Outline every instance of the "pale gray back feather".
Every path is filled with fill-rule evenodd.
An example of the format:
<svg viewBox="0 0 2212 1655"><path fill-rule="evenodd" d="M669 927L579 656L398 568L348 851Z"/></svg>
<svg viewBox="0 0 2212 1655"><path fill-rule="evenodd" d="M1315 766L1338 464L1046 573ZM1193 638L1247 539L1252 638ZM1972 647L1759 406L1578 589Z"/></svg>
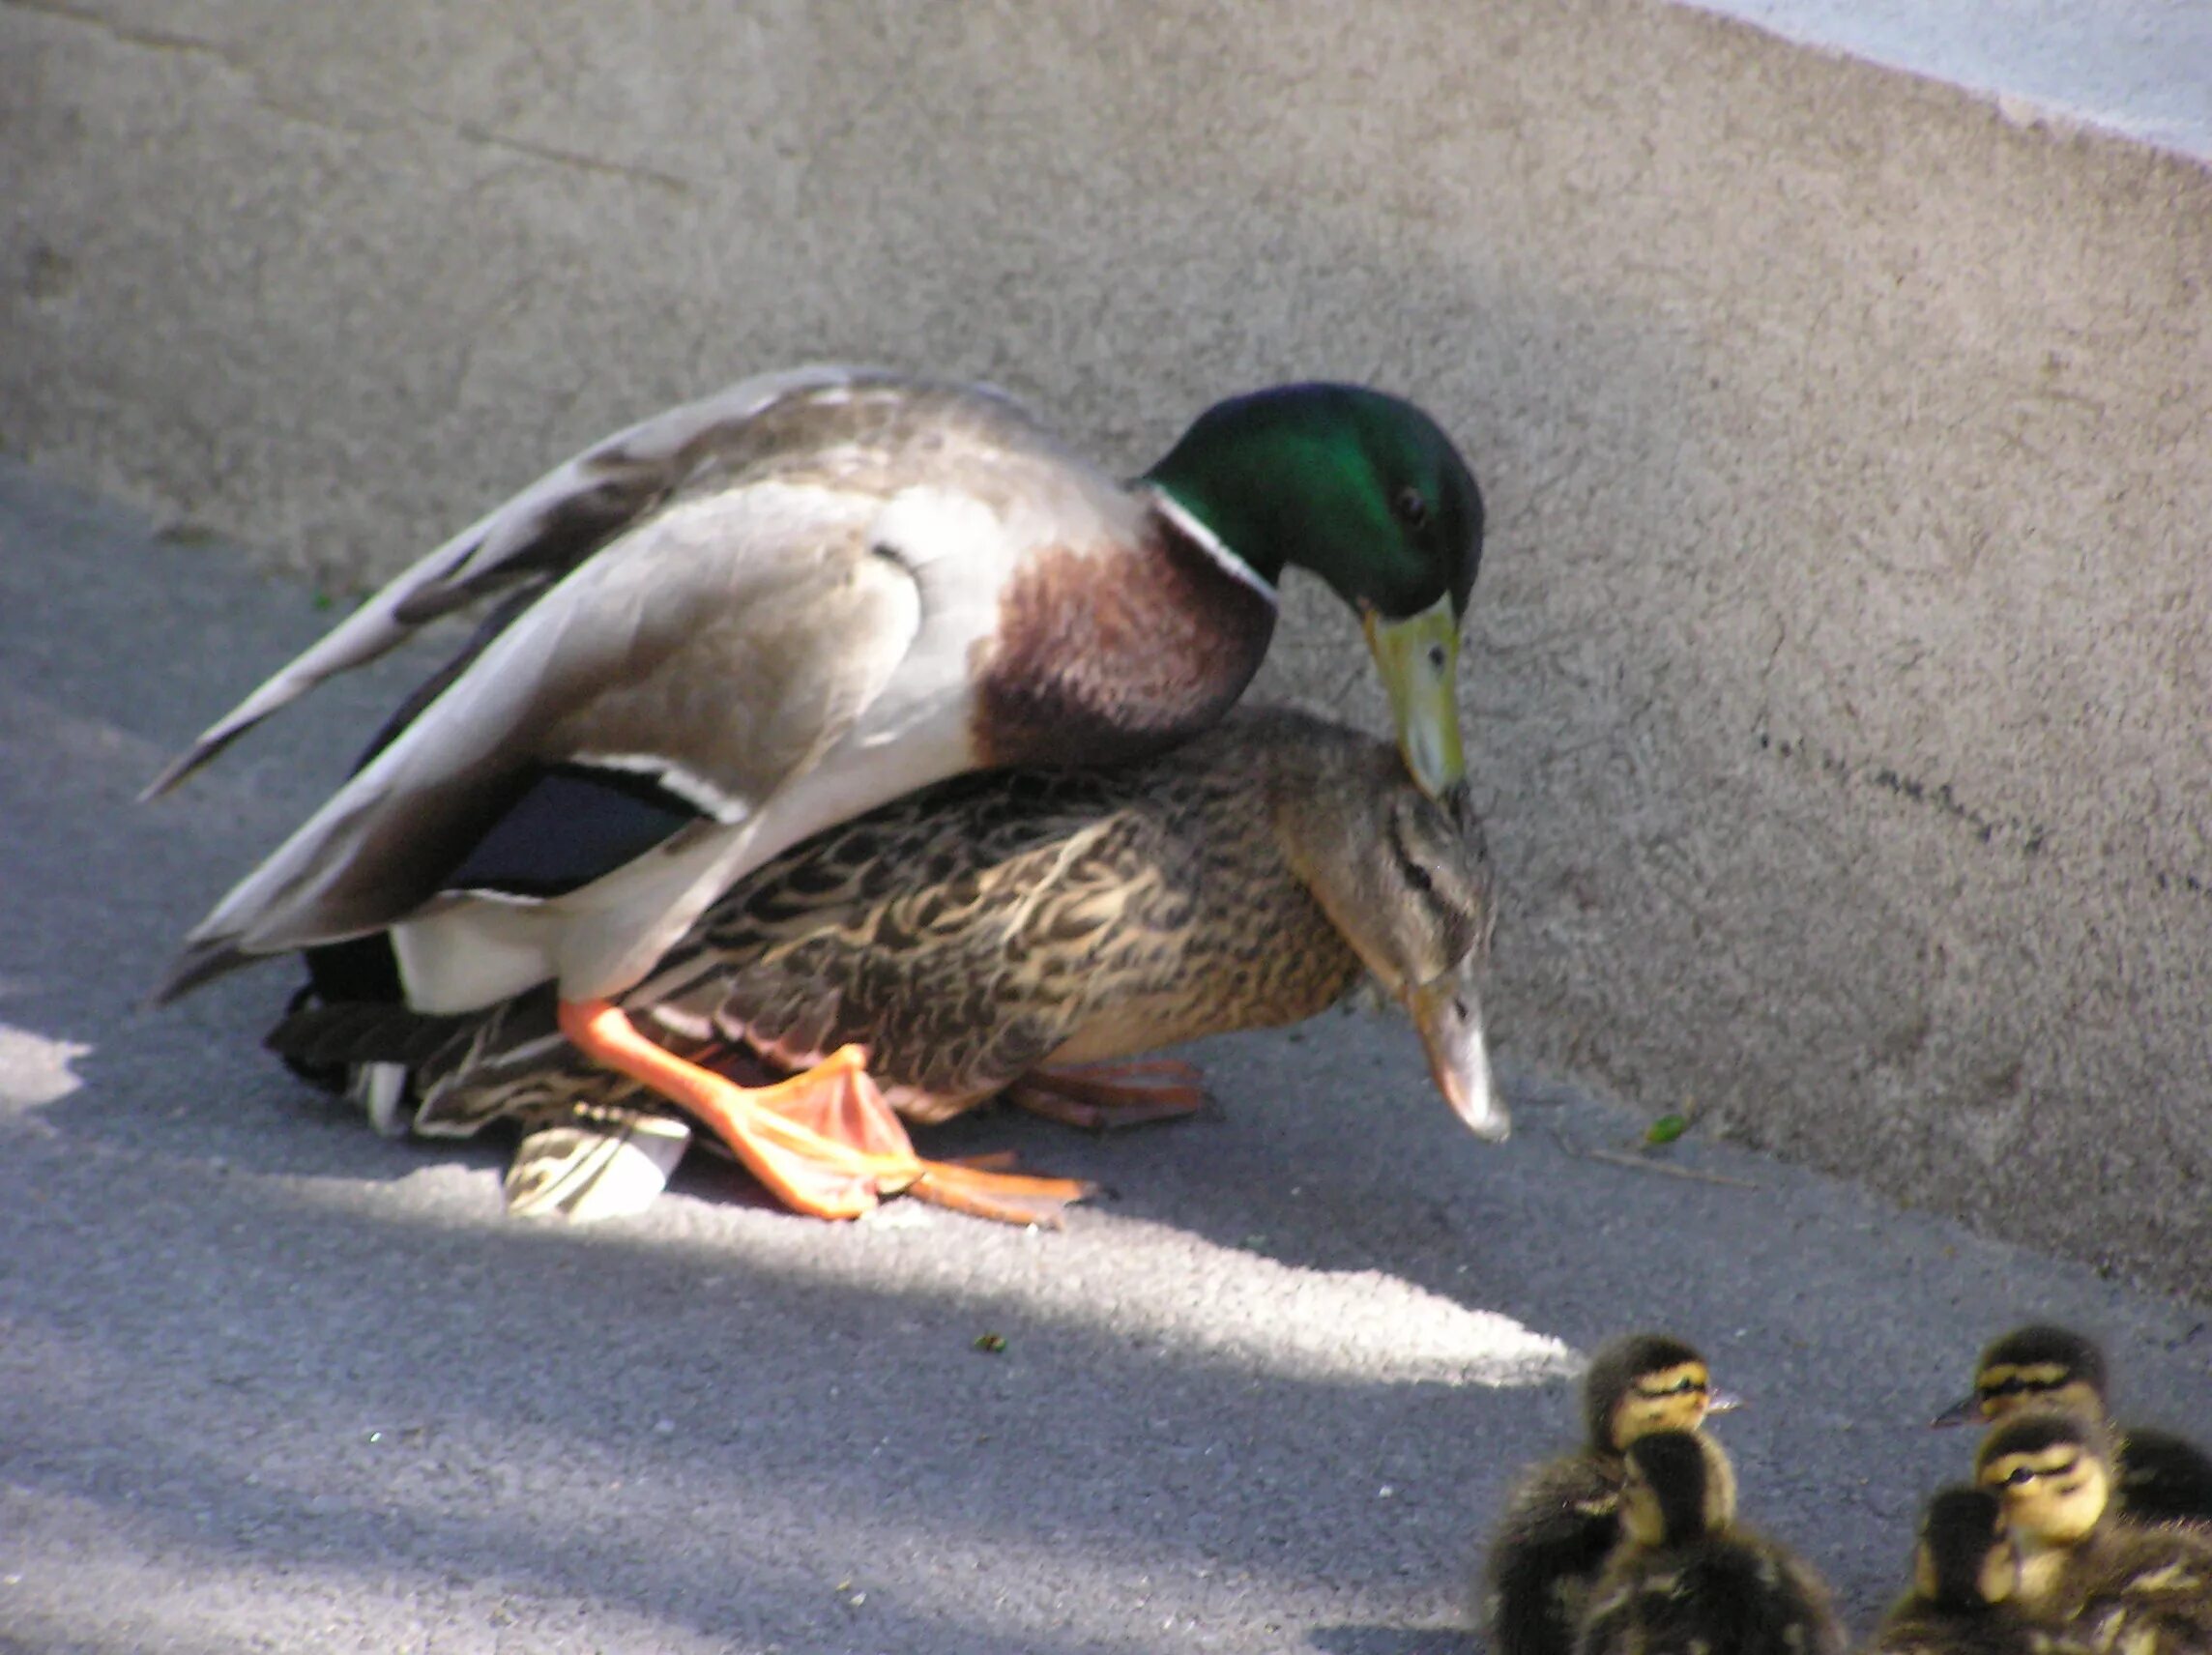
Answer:
<svg viewBox="0 0 2212 1655"><path fill-rule="evenodd" d="M557 579L684 481L672 467L705 432L750 419L788 393L892 378L884 370L825 364L750 377L713 395L667 410L592 445L466 528L402 572L323 638L261 684L165 767L140 797L149 799L172 788L257 723L332 677L367 663L412 636L422 624L519 578ZM558 546L566 564L547 568L548 533L570 520L581 506L599 530Z"/></svg>
<svg viewBox="0 0 2212 1655"><path fill-rule="evenodd" d="M278 951L379 929L435 894L436 881L466 848L476 798L495 769L622 755L686 771L692 794L718 799L717 818L733 823L843 735L896 664L915 629L917 600L906 572L869 554L858 521L832 538L818 518L750 523L744 535L691 537L686 513L661 516L633 535L622 561L580 567L517 620L470 667L470 694L437 699L194 927L190 943L232 938L250 954ZM758 631L697 626L702 609L725 608L759 621L834 605L847 610L846 624L823 628L770 624ZM712 517L715 502L703 501L687 511Z"/></svg>

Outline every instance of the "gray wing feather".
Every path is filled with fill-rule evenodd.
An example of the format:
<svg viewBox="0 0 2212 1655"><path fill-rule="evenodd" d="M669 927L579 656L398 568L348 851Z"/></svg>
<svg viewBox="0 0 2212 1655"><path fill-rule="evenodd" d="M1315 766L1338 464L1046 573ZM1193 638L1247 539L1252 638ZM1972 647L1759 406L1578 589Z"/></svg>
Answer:
<svg viewBox="0 0 2212 1655"><path fill-rule="evenodd" d="M168 791L257 723L332 677L366 663L404 641L427 622L509 585L531 579L550 586L682 485L703 436L742 424L788 394L889 378L879 370L822 365L752 377L709 397L669 410L594 444L445 542L387 585L345 621L254 690L165 767L140 797L150 798Z"/></svg>
<svg viewBox="0 0 2212 1655"><path fill-rule="evenodd" d="M468 694L439 698L224 899L189 937L193 945L228 940L251 953L278 951L385 927L428 900L499 805L502 775L537 765L590 760L647 770L733 822L842 736L896 666L917 626L918 597L906 571L869 554L859 524L765 513L732 524L714 496L661 513L626 539L621 558L589 561L520 617L467 670Z"/></svg>

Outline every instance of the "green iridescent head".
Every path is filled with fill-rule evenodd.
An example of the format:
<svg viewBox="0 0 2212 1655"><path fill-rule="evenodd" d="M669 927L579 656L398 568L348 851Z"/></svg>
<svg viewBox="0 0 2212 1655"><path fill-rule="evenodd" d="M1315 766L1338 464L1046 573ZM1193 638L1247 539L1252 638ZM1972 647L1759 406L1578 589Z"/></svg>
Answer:
<svg viewBox="0 0 2212 1655"><path fill-rule="evenodd" d="M1402 751L1415 779L1432 795L1441 795L1465 775L1454 691L1459 631L1479 566L1484 525L1483 502L1473 475L1450 440L1427 414L1405 400L1356 386L1318 383L1279 387L1221 402L1204 413L1146 476L1263 579L1275 584L1287 565L1304 567L1326 582L1359 617L1392 702Z"/></svg>

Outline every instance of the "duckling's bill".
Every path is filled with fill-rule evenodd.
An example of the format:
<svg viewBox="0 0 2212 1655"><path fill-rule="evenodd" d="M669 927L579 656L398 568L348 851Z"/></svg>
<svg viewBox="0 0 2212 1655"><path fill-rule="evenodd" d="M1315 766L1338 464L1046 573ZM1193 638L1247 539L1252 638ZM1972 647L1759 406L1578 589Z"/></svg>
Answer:
<svg viewBox="0 0 2212 1655"><path fill-rule="evenodd" d="M1364 634L1389 696L1400 751L1413 779L1430 798L1442 798L1447 791L1465 781L1466 769L1456 700L1456 667L1459 645L1459 621L1448 595L1427 609L1394 622L1371 607L1361 614Z"/></svg>
<svg viewBox="0 0 2212 1655"><path fill-rule="evenodd" d="M1982 1400L1978 1392L1969 1394L1950 1405L1929 1422L1932 1429L1938 1429L1984 1423L1987 1417Z"/></svg>

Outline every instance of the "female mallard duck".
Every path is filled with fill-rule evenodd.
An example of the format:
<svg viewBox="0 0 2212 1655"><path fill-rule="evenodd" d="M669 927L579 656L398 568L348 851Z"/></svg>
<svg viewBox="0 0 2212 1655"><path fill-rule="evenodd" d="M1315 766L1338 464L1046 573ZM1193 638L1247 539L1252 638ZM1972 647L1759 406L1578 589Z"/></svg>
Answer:
<svg viewBox="0 0 2212 1655"><path fill-rule="evenodd" d="M2079 1655L2075 1646L2024 1615L2017 1600L2019 1569L1998 1495L1986 1489L1959 1486L1940 1490L1927 1502L1915 1549L1912 1588L1889 1611L1866 1655Z"/></svg>
<svg viewBox="0 0 2212 1655"><path fill-rule="evenodd" d="M2141 1522L2178 1521L2212 1526L2212 1456L2177 1435L2150 1428L2113 1425L2108 1410L2109 1383L2107 1358L2096 1342L2073 1330L2046 1323L2018 1326L1987 1346L1977 1363L1973 1392L1936 1417L1936 1426L2003 1419L2022 1408L2053 1407L2083 1412L2112 1428L2118 1458L2114 1498L2125 1515Z"/></svg>
<svg viewBox="0 0 2212 1655"><path fill-rule="evenodd" d="M912 1120L937 1122L1003 1091L1055 1116L1095 1121L1125 1103L1148 1115L1196 1107L1197 1095L1156 1065L1132 1075L1095 1066L1202 1035L1302 1020L1336 1001L1368 970L1412 1011L1440 1090L1471 1130L1500 1140L1508 1125L1487 1060L1477 984L1491 935L1490 877L1480 829L1460 799L1441 805L1412 786L1388 744L1297 712L1246 708L1188 744L1150 760L1087 771L1014 771L950 780L816 835L751 873L720 897L617 1004L634 1025L692 1063L717 1070L747 1061L805 1071L835 1050L867 1049L849 1079L871 1119L888 1118L876 1096ZM460 1135L504 1117L555 1135L527 1139L509 1191L525 1206L566 1206L608 1159L609 1139L632 1131L641 1087L558 1040L552 992L544 987L478 1015L427 1020L387 1007L335 1005L297 1011L270 1036L276 1049L306 1063L408 1062L421 1132ZM902 1187L994 1216L1033 1219L1078 1190L1047 1179L1010 1190L917 1158L901 1130L829 1161L887 1192ZM800 1108L800 1124L828 1136L823 1121Z"/></svg>
<svg viewBox="0 0 2212 1655"><path fill-rule="evenodd" d="M1736 1524L1734 1474L1719 1443L1703 1434L1662 1430L1628 1445L1619 1517L1620 1539L1592 1590L1577 1642L1578 1655L1841 1655L1846 1640L1825 1585L1808 1565L1778 1544Z"/></svg>
<svg viewBox="0 0 2212 1655"><path fill-rule="evenodd" d="M314 683L384 652L430 620L495 593L504 599L463 654L405 706L351 780L194 928L159 999L263 955L388 937L405 1003L426 1013L475 1012L551 981L563 1032L588 1057L673 1098L712 1095L720 1134L788 1203L806 1211L850 1216L871 1203L861 1183L782 1131L770 1104L644 1040L616 1004L736 880L806 835L950 774L1017 764L1092 764L1163 748L1216 721L1256 671L1274 626L1276 580L1287 564L1319 573L1358 612L1390 693L1407 765L1432 795L1454 786L1464 769L1451 692L1457 631L1478 564L1482 510L1473 479L1446 437L1417 408L1362 388L1303 384L1243 396L1207 411L1150 472L1122 486L1078 459L1000 393L822 367L755 379L612 436L553 472L425 558L216 724L153 785L160 792ZM845 1088L835 1067L777 1096ZM855 1127L858 1142L897 1124L887 1115Z"/></svg>
<svg viewBox="0 0 2212 1655"><path fill-rule="evenodd" d="M1698 1431L1709 1412L1735 1406L1735 1398L1712 1390L1706 1362L1693 1347L1667 1334L1644 1332L1615 1339L1598 1350L1583 1381L1585 1441L1581 1450L1538 1466L1516 1485L1489 1549L1476 1605L1494 1655L1564 1655L1571 1650L1591 1585L1618 1538L1619 1497L1627 1476L1625 1450L1654 1431Z"/></svg>
<svg viewBox="0 0 2212 1655"><path fill-rule="evenodd" d="M2020 1595L2028 1613L2092 1648L2139 1655L2200 1655L2212 1648L2212 1542L2189 1524L2141 1524L2116 1511L2111 1497L2115 1480L2113 1437L2101 1421L2083 1412L2034 1408L2013 1413L1993 1428L1976 1452L1976 1481L2000 1495L2020 1563Z"/></svg>

